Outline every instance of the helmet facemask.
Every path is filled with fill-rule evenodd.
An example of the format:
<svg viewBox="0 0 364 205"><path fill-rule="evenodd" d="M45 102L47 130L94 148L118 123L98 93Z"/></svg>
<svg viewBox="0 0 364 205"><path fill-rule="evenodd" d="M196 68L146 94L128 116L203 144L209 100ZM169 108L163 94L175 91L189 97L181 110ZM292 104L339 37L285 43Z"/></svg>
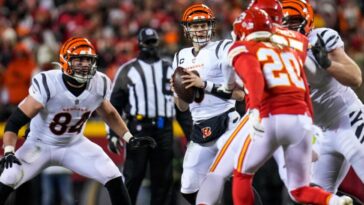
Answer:
<svg viewBox="0 0 364 205"><path fill-rule="evenodd" d="M186 9L182 17L181 21L182 27L183 25L184 34L187 39L191 39L194 45L203 46L207 44L211 39L214 34L215 26L215 17L211 9L207 6L203 4L198 3L190 6Z"/></svg>
<svg viewBox="0 0 364 205"><path fill-rule="evenodd" d="M202 21L190 22L183 24L184 28L185 34L188 39L191 39L194 44L198 44L199 46L203 46L207 44L211 39L214 33L215 26L215 22L212 20L208 20L210 21Z"/></svg>
<svg viewBox="0 0 364 205"><path fill-rule="evenodd" d="M289 0L284 0L282 1L283 9L283 25L287 27L291 30L294 30L306 35L314 28L314 24L313 20L314 16L313 10L311 6L308 1L302 0L295 0L297 1Z"/></svg>
<svg viewBox="0 0 364 205"><path fill-rule="evenodd" d="M299 15L295 16L288 16L283 18L283 22L282 24L286 27L291 30L297 31L303 34L307 34L305 32L305 28L307 24L307 20L301 16Z"/></svg>
<svg viewBox="0 0 364 205"><path fill-rule="evenodd" d="M61 47L60 52L60 61L59 65L60 65L64 74L75 80L75 82L82 84L88 83L92 78L95 74L97 69L97 57L96 52L94 47L88 39L76 37L72 37L65 42Z"/></svg>
<svg viewBox="0 0 364 205"><path fill-rule="evenodd" d="M68 63L69 66L72 71L70 74L66 72L66 75L68 75L81 84L87 83L92 79L96 72L97 68L96 62L97 57L92 55L79 55L77 56L70 56Z"/></svg>

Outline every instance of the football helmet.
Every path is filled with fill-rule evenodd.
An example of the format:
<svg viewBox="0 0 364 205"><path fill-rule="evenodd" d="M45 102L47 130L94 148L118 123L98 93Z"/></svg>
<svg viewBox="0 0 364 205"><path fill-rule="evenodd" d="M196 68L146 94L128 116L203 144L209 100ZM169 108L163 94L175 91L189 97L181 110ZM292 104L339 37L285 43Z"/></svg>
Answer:
<svg viewBox="0 0 364 205"><path fill-rule="evenodd" d="M62 44L59 55L60 59L60 65L64 74L69 76L75 80L80 83L86 83L95 75L97 66L96 65L97 55L94 47L88 39L84 38L76 37L72 37ZM80 58L81 59L87 57L90 62L88 68L81 63L74 65L72 63L73 58Z"/></svg>
<svg viewBox="0 0 364 205"><path fill-rule="evenodd" d="M197 43L198 45L202 46L208 43L211 39L214 34L215 26L215 17L211 9L207 6L203 4L199 3L198 4L194 4L190 6L185 10L181 20L181 23L183 27L185 37L192 40L193 43Z"/></svg>
<svg viewBox="0 0 364 205"><path fill-rule="evenodd" d="M250 8L245 11L237 18L235 20L233 24L233 31L235 38L235 40L261 40L268 39L271 37L273 28L272 21L268 15L264 10L255 8Z"/></svg>
<svg viewBox="0 0 364 205"><path fill-rule="evenodd" d="M248 9L252 8L256 8L264 10L269 16L272 20L273 23L281 25L283 17L282 6L279 0L252 0L248 7Z"/></svg>
<svg viewBox="0 0 364 205"><path fill-rule="evenodd" d="M284 0L282 1L283 11L283 25L287 26L289 29L294 30L306 35L314 28L314 14L312 6L310 5L308 1L304 0Z"/></svg>

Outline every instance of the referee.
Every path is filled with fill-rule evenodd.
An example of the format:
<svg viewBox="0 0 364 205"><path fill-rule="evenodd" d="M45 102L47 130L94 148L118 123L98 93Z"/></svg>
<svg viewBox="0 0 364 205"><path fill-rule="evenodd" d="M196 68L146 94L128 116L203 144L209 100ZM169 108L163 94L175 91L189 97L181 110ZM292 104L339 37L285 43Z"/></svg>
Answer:
<svg viewBox="0 0 364 205"><path fill-rule="evenodd" d="M160 59L157 51L159 42L159 38L157 33L154 29L148 28L142 28L138 34L138 42L140 50L138 57L129 61L120 67L116 75L110 100L117 110L127 118L129 131L136 137L143 136L149 136L155 139L157 146L155 149L148 148L132 149L126 143L126 158L124 169L125 182L131 198L132 204L136 204L137 195L143 179L146 173L148 162L150 167L151 189L151 205L162 205L170 203L172 186L173 181L172 174L173 146L172 120L175 114L175 110L172 92L169 83L173 71L170 63ZM112 130L109 130L109 149L117 154L119 150L119 142Z"/></svg>

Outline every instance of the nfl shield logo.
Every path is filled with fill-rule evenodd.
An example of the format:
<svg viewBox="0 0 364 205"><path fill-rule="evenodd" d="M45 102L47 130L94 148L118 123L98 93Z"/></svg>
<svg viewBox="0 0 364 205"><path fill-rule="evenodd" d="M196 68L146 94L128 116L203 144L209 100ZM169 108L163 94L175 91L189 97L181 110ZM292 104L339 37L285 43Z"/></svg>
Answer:
<svg viewBox="0 0 364 205"><path fill-rule="evenodd" d="M207 138L208 137L212 134L211 129L210 127L205 127L201 129L202 135L203 133L203 138Z"/></svg>

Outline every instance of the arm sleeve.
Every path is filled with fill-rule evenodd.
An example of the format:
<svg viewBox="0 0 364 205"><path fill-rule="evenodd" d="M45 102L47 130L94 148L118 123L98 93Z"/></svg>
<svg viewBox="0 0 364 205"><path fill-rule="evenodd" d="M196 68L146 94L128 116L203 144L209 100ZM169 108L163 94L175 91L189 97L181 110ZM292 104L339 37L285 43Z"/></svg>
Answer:
<svg viewBox="0 0 364 205"><path fill-rule="evenodd" d="M262 100L264 91L265 83L263 74L261 70L259 61L252 55L248 54L244 55L240 55L236 57L233 63L235 70L239 76L241 78L242 78L246 89L248 90L249 96L249 109L258 108L259 108L261 100Z"/></svg>
<svg viewBox="0 0 364 205"><path fill-rule="evenodd" d="M26 115L25 114L20 108L17 108L11 115L8 120L6 124L4 132L8 131L13 132L17 134L18 134L19 129L23 126L30 122L31 119Z"/></svg>

